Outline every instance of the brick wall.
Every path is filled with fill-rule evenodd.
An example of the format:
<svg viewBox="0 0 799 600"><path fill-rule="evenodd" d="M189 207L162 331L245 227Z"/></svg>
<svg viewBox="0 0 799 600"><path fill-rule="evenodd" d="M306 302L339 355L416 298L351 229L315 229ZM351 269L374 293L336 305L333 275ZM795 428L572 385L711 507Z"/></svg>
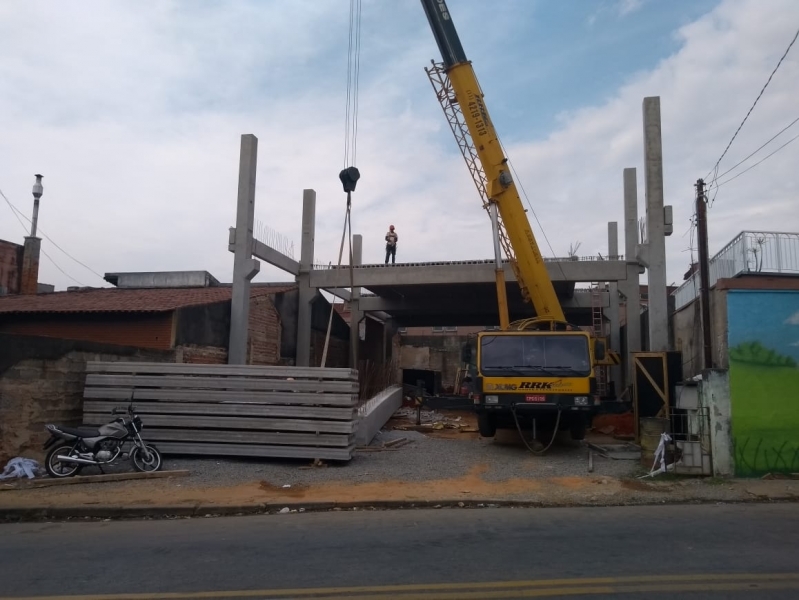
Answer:
<svg viewBox="0 0 799 600"><path fill-rule="evenodd" d="M278 365L281 358L281 324L279 316L272 299L269 295L251 298L249 316L248 349L248 363L255 365Z"/></svg>
<svg viewBox="0 0 799 600"><path fill-rule="evenodd" d="M15 243L0 240L0 296L5 295L19 294L20 269L22 260L22 253L23 247Z"/></svg>
<svg viewBox="0 0 799 600"><path fill-rule="evenodd" d="M108 344L114 344L161 350L169 350L172 346L172 313L139 313L121 314L85 313L74 314L0 315L0 333L5 333L87 341Z"/></svg>
<svg viewBox="0 0 799 600"><path fill-rule="evenodd" d="M349 366L349 341L341 339L331 335L329 343L326 367L337 368L341 367L345 368ZM326 333L315 330L311 331L311 366L320 366L325 342Z"/></svg>
<svg viewBox="0 0 799 600"><path fill-rule="evenodd" d="M183 345L175 348L175 362L179 363L196 364L227 364L227 357L228 353L227 348L221 347L190 345Z"/></svg>
<svg viewBox="0 0 799 600"><path fill-rule="evenodd" d="M14 456L27 456L41 461L44 457L42 446L48 437L44 427L46 423L55 422L70 426L79 426L82 420L83 392L85 380L85 365L87 361L137 361L174 362L173 352L146 351L133 348L39 337L0 335L0 467Z"/></svg>
<svg viewBox="0 0 799 600"><path fill-rule="evenodd" d="M38 284L39 266L41 246L41 239L33 237L26 237L24 247L20 281L20 294L31 295L37 294L38 290Z"/></svg>

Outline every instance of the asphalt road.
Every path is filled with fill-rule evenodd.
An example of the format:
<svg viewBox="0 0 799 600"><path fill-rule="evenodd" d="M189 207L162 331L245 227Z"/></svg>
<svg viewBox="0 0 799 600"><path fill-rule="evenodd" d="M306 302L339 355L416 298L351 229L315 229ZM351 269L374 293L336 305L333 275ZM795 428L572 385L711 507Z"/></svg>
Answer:
<svg viewBox="0 0 799 600"><path fill-rule="evenodd" d="M799 504L542 509L450 509L383 512L341 512L151 521L0 524L0 600L14 597L81 598L187 598L343 598L443 600L548 597L599 598L698 598L799 598Z"/></svg>

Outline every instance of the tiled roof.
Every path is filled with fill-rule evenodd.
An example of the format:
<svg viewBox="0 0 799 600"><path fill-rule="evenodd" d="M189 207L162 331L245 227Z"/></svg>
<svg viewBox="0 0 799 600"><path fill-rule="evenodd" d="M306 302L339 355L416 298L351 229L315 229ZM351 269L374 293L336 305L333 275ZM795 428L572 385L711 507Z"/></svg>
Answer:
<svg viewBox="0 0 799 600"><path fill-rule="evenodd" d="M97 312L169 312L183 307L209 304L231 300L232 288L228 286L219 287L192 288L130 289L106 288L71 291L26 296L22 295L0 297L0 314L25 313L74 313ZM251 297L270 295L295 289L297 285L291 284L269 285L255 285L251 286Z"/></svg>

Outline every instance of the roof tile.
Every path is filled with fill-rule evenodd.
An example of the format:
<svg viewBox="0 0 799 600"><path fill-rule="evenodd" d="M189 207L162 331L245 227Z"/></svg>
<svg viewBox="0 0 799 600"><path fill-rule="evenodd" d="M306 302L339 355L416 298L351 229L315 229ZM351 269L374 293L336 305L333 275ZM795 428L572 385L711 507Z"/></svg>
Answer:
<svg viewBox="0 0 799 600"><path fill-rule="evenodd" d="M33 295L17 295L0 297L0 314L29 313L73 313L96 312L169 312L183 307L209 304L231 300L232 288L228 286L192 288L130 289L104 288ZM252 285L251 290L251 297L270 295L295 289L297 285L291 284L283 285Z"/></svg>

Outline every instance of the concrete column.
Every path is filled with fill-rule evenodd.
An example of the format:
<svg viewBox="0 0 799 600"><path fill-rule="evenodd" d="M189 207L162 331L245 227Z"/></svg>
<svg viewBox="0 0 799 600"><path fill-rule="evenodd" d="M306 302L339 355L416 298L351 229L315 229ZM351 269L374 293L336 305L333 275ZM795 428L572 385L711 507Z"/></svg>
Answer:
<svg viewBox="0 0 799 600"><path fill-rule="evenodd" d="M643 102L644 134L644 152L647 230L647 242L648 250L646 254L648 273L649 351L669 351L665 234L662 146L661 130L660 97L647 97Z"/></svg>
<svg viewBox="0 0 799 600"><path fill-rule="evenodd" d="M315 238L315 216L316 194L313 189L304 189L303 196L302 231L300 264L299 273L297 279L299 290L297 329L296 366L319 366L310 364L312 313L312 302L317 292L310 285L310 275L313 266Z"/></svg>
<svg viewBox="0 0 799 600"><path fill-rule="evenodd" d="M618 352L620 348L620 323L619 290L618 283L614 281L608 283L609 299L608 315L610 323L610 337L609 341L611 349ZM608 222L608 255L610 260L618 260L619 249L618 246L618 226L617 222ZM623 385L622 376L620 367L611 367L610 372L611 380L614 382L616 393L620 393Z"/></svg>
<svg viewBox="0 0 799 600"><path fill-rule="evenodd" d="M34 295L38 293L38 280L41 245L41 239L37 237L27 236L24 241L22 264L20 271L20 278L19 293L23 295Z"/></svg>
<svg viewBox="0 0 799 600"><path fill-rule="evenodd" d="M351 289L351 295L350 308L351 312L350 325L350 367L358 369L360 339L359 332L359 325L364 317L363 311L360 308L360 300L361 292L360 288L356 287ZM353 266L358 266L362 265L362 235L356 233L352 240L352 262Z"/></svg>
<svg viewBox="0 0 799 600"><path fill-rule="evenodd" d="M625 366L625 385L629 386L632 382L632 368L631 353L641 351L640 310L640 279L641 267L635 259L637 251L639 237L638 224L637 179L636 168L626 168L623 172L623 179L625 214L625 259L627 263L627 278L621 286L621 291L626 299L626 344L628 355L623 358Z"/></svg>
<svg viewBox="0 0 799 600"><path fill-rule="evenodd" d="M232 289L230 331L228 358L228 364L246 364L247 360L250 290L250 281L260 270L260 263L252 257L257 154L257 138L251 134L241 135L240 163L236 225L235 232L231 232L234 239L230 240L234 247L234 267Z"/></svg>

